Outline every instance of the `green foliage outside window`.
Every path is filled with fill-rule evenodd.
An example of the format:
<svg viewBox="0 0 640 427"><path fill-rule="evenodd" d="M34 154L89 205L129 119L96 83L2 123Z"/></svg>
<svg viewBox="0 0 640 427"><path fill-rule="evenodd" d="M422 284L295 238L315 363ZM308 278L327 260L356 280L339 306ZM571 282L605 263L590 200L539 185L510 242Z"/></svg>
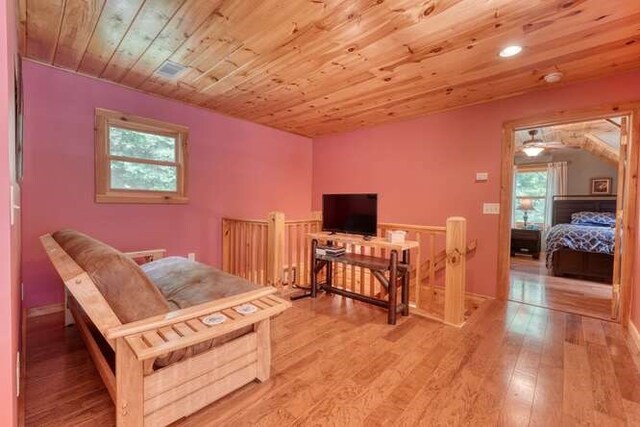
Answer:
<svg viewBox="0 0 640 427"><path fill-rule="evenodd" d="M139 190L161 191L174 192L177 190L177 176L175 167L120 161L111 161L111 188L116 189Z"/></svg>
<svg viewBox="0 0 640 427"><path fill-rule="evenodd" d="M163 162L176 162L176 139L173 137L141 132L109 126L109 151L111 156L117 156ZM177 191L177 170L176 166L139 163L134 161L112 160L110 164L111 174L111 188L116 189L145 190L173 192Z"/></svg>
<svg viewBox="0 0 640 427"><path fill-rule="evenodd" d="M533 201L534 211L528 211L528 224L544 224L546 203L547 183L547 173L545 169L544 171L522 171L516 173L515 186L514 215L514 222L519 223L524 223L524 212L517 209L519 205L520 199L530 199Z"/></svg>

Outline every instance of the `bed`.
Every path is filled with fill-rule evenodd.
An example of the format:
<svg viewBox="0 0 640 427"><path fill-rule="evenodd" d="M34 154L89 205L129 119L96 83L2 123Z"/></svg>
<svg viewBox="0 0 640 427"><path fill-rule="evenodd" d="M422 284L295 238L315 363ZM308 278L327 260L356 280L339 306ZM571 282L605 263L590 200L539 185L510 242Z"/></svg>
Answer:
<svg viewBox="0 0 640 427"><path fill-rule="evenodd" d="M80 334L116 407L116 422L118 426L167 425L200 409L254 380L265 381L270 377L270 319L292 306L289 302L275 296L275 288L258 286L209 266L177 257L163 258L163 251L144 251L126 254L88 236L71 229L41 236L41 242L53 265L65 284L66 302Z"/></svg>
<svg viewBox="0 0 640 427"><path fill-rule="evenodd" d="M547 233L545 246L547 267L554 276L565 276L608 283L612 283L614 257L616 197L612 196L605 197L599 196L555 196L553 203L553 210L552 227Z"/></svg>

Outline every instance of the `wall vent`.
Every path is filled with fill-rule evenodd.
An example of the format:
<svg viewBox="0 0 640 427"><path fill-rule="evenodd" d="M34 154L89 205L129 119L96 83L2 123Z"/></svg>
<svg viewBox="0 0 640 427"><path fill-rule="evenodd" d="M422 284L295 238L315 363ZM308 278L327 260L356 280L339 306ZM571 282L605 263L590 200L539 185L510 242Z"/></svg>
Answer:
<svg viewBox="0 0 640 427"><path fill-rule="evenodd" d="M180 64L171 61L167 61L157 70L157 74L167 78L175 78L179 74L187 68Z"/></svg>

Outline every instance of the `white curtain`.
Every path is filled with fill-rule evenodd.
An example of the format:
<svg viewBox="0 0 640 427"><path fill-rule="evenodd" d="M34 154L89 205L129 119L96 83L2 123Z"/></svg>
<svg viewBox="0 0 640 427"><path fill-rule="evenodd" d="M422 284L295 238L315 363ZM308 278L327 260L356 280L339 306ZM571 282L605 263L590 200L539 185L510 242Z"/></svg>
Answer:
<svg viewBox="0 0 640 427"><path fill-rule="evenodd" d="M548 163L547 168L547 190L545 208L545 216L544 235L546 235L546 231L550 229L552 223L553 201L554 196L558 196L567 195L567 162L563 161L564 162L558 162Z"/></svg>

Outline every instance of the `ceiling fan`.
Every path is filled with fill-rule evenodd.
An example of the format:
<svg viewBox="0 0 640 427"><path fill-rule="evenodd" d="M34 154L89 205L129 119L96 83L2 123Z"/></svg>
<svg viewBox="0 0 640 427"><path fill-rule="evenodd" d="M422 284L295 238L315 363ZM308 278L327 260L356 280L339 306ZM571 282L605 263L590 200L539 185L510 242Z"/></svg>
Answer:
<svg viewBox="0 0 640 427"><path fill-rule="evenodd" d="M519 150L525 153L529 157L535 157L542 153L546 149L561 149L572 148L558 141L549 141L545 142L542 138L537 137L539 130L537 129L532 129L527 132L530 136L530 139L522 141Z"/></svg>

